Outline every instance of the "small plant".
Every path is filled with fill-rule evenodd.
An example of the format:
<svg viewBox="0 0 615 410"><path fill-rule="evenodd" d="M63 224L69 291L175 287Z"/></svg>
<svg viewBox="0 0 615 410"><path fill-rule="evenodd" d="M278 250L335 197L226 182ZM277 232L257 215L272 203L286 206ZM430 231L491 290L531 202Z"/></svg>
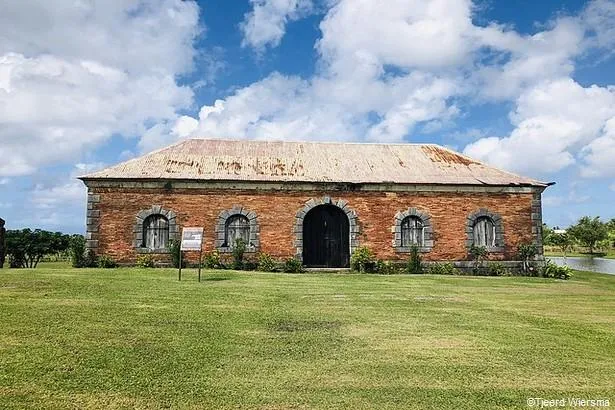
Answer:
<svg viewBox="0 0 615 410"><path fill-rule="evenodd" d="M301 261L295 258L288 258L284 263L283 267L283 271L286 273L301 273L303 272L303 268L302 263Z"/></svg>
<svg viewBox="0 0 615 410"><path fill-rule="evenodd" d="M378 260L376 265L376 269L377 273L384 275L391 275L398 274L399 270L397 266L391 262L390 261L386 261Z"/></svg>
<svg viewBox="0 0 615 410"><path fill-rule="evenodd" d="M85 267L86 251L86 245L85 238L80 235L75 235L71 237L69 250L71 261L72 267L76 268L80 268Z"/></svg>
<svg viewBox="0 0 615 410"><path fill-rule="evenodd" d="M459 275L462 273L451 263L434 263L429 266L428 273L434 275Z"/></svg>
<svg viewBox="0 0 615 410"><path fill-rule="evenodd" d="M202 266L207 269L220 269L224 267L222 263L220 254L218 250L214 250L214 251L206 253L203 257Z"/></svg>
<svg viewBox="0 0 615 410"><path fill-rule="evenodd" d="M377 262L374 253L368 248L364 246L360 246L351 254L350 265L352 270L362 273L376 273L376 268Z"/></svg>
<svg viewBox="0 0 615 410"><path fill-rule="evenodd" d="M480 269L482 268L483 262L486 258L488 254L486 247L482 246L478 246L472 245L469 251L471 257L474 262L473 273L477 275L480 273Z"/></svg>
<svg viewBox="0 0 615 410"><path fill-rule="evenodd" d="M552 278L564 280L569 280L572 276L572 269L567 266L559 266L549 260L547 260L546 264L541 268L540 272L542 277L547 278Z"/></svg>
<svg viewBox="0 0 615 410"><path fill-rule="evenodd" d="M257 270L258 266L258 260L252 255L248 256L250 257L245 257L243 261L243 265L242 269L246 271L253 271Z"/></svg>
<svg viewBox="0 0 615 410"><path fill-rule="evenodd" d="M536 246L530 243L523 243L518 246L518 254L523 263L523 267L522 268L524 273L526 274L530 271L531 265L531 260L533 260L537 253L537 249Z"/></svg>
<svg viewBox="0 0 615 410"><path fill-rule="evenodd" d="M507 268L500 262L493 262L488 265L488 272L490 276L509 276L511 275L511 271Z"/></svg>
<svg viewBox="0 0 615 410"><path fill-rule="evenodd" d="M98 261L98 257L95 252L91 249L85 253L84 263L83 267L90 268L94 268L99 266Z"/></svg>
<svg viewBox="0 0 615 410"><path fill-rule="evenodd" d="M98 267L108 269L113 268L117 268L118 264L110 257L106 255L103 255L98 258Z"/></svg>
<svg viewBox="0 0 615 410"><path fill-rule="evenodd" d="M169 249L173 266L172 267L179 268L181 262L182 269L187 265L183 259L181 248L181 241L173 239L169 241Z"/></svg>
<svg viewBox="0 0 615 410"><path fill-rule="evenodd" d="M407 273L412 274L423 274L422 264L422 260L421 256L419 252L419 248L415 245L416 246L412 246L410 255L407 266Z"/></svg>
<svg viewBox="0 0 615 410"><path fill-rule="evenodd" d="M277 265L274 259L269 254L265 253L260 253L258 257L258 265L257 269L260 271L267 272L274 272L275 270Z"/></svg>
<svg viewBox="0 0 615 410"><path fill-rule="evenodd" d="M244 255L247 247L246 242L241 238L237 238L235 242L234 246L232 250L233 262L233 269L238 270L243 269L244 261Z"/></svg>
<svg viewBox="0 0 615 410"><path fill-rule="evenodd" d="M155 266L155 261L152 255L146 254L145 255L141 255L137 257L136 263L137 267L144 268L154 268Z"/></svg>

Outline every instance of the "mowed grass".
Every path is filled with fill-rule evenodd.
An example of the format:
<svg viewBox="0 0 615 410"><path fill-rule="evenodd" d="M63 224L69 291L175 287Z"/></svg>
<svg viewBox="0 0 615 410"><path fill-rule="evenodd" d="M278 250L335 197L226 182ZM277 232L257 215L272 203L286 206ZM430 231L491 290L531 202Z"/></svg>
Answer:
<svg viewBox="0 0 615 410"><path fill-rule="evenodd" d="M201 284L197 282L195 270L184 271L184 280L178 283L176 270L133 269L55 269L43 267L35 270L0 270L0 408L230 408L295 409L314 408L393 409L402 408L431 409L526 408L527 397L615 399L615 276L578 272L570 282L532 278L496 278L327 274L271 274L205 270Z"/></svg>
<svg viewBox="0 0 615 410"><path fill-rule="evenodd" d="M575 252L566 252L566 254L560 251L545 251L545 256L550 257L548 256L555 257L588 257L593 256L587 253ZM615 251L611 250L606 253L599 253L594 256L609 259L615 259Z"/></svg>

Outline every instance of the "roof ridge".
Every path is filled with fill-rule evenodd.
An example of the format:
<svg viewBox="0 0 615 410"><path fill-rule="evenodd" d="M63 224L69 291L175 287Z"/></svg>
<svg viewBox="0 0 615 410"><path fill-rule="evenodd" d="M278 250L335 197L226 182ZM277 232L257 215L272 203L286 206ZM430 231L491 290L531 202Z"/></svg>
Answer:
<svg viewBox="0 0 615 410"><path fill-rule="evenodd" d="M317 141L295 140L269 140L251 139L247 138L243 139L226 139L202 137L192 137L182 141L213 141L236 142L246 142L246 141L258 143L280 143L303 144L341 145L369 145L392 146L434 146L443 147L442 145L434 143L402 142L394 143L372 142L350 141Z"/></svg>

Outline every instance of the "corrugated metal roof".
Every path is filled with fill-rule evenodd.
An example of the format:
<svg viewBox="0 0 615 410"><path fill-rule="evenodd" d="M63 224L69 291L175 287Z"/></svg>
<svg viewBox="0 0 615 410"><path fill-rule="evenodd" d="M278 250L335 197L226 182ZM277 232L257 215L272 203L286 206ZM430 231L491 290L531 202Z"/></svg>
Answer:
<svg viewBox="0 0 615 410"><path fill-rule="evenodd" d="M441 146L430 144L389 144L296 142L190 139L126 162L80 177L85 180L111 179L130 180L139 179L224 180L282 182L394 183L415 184L492 185L523 185L546 186L547 184L500 170L486 165Z"/></svg>

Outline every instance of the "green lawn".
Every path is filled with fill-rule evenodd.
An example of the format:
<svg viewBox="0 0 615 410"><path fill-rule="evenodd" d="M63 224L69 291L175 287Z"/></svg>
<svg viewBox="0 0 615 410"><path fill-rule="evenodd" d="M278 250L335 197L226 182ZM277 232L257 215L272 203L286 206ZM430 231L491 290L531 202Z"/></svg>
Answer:
<svg viewBox="0 0 615 410"><path fill-rule="evenodd" d="M576 251L571 252L566 252L565 257L587 257L590 256L586 253L583 253ZM615 251L609 250L606 254L602 253L597 254L596 256L609 259L615 259ZM545 251L544 254L546 256L559 257L563 257L564 253L560 251Z"/></svg>
<svg viewBox="0 0 615 410"><path fill-rule="evenodd" d="M527 408L527 397L615 399L615 276L578 272L570 282L530 278L494 278L328 274L296 275L206 271L198 284L194 270L187 270L181 283L173 270L114 269L57 269L43 267L35 270L0 270L0 408L233 408L290 409L319 408L388 409L406 408L429 409Z"/></svg>

